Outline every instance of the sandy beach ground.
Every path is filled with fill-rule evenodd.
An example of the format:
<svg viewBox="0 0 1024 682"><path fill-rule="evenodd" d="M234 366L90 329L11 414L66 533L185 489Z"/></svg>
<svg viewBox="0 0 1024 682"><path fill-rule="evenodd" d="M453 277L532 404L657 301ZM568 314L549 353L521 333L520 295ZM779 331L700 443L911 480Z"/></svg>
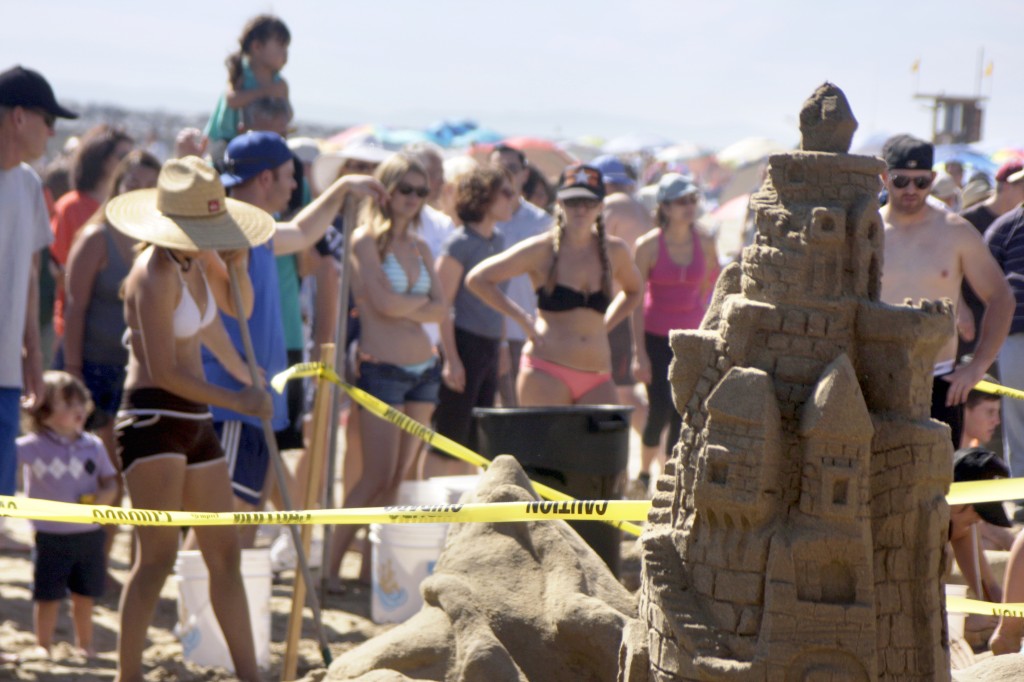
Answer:
<svg viewBox="0 0 1024 682"><path fill-rule="evenodd" d="M50 659L24 660L17 664L0 665L0 680L51 682L71 680L93 682L113 680L116 670L116 647L120 588L130 568L130 529L122 527L114 543L109 569L119 586L97 602L94 612L94 640L98 655L93 661L75 656L69 602L63 606L54 639L56 643ZM164 585L154 620L149 629L149 644L144 653L145 679L150 682L180 682L232 680L237 678L223 669L201 668L183 660L181 643L173 632L177 621L177 587L173 577ZM374 624L370 619L370 588L357 581L361 565L361 555L350 551L341 570L348 590L344 595L330 594L322 601L323 621L333 658L393 626ZM0 552L0 652L27 653L35 647L32 618L32 563L30 553ZM274 583L271 600L271 669L263 674L266 680L279 680L286 647L285 642L291 602L294 573L286 570ZM318 679L324 664L308 607L299 648L298 678ZM623 541L622 571L624 584L633 591L639 587L639 551L634 539ZM31 544L32 530L29 521L6 518L6 526L17 540ZM634 477L639 466L639 437L632 433L630 471ZM284 454L293 465L292 451ZM314 569L314 579L319 581L319 572ZM258 538L257 547L265 543Z"/></svg>
<svg viewBox="0 0 1024 682"><path fill-rule="evenodd" d="M120 591L119 586L97 602L94 618L94 635L98 656L90 661L74 655L73 633L68 606L63 607L50 660L24 660L17 664L0 665L0 680L28 680L42 682L76 680L87 682L113 680L116 668L116 641L119 624L117 608ZM149 630L150 643L144 653L144 665L149 669L145 679L154 682L235 680L226 670L201 668L185 662L182 656L182 647L174 633L177 616L177 586L171 578L164 586L154 620ZM31 593L32 565L29 553L0 553L0 651L15 653L30 652L34 646ZM374 625L369 618L369 589L349 580L346 595L328 595L322 605L324 625L334 657L390 627ZM292 572L286 572L273 586L271 601L271 668L264 679L279 679L285 648L286 630L291 606ZM323 666L315 633L308 610L299 650L298 677ZM111 574L122 583L128 573L130 531L123 529L118 534L110 561ZM7 519L17 539L29 542L32 536L28 522ZM355 578L359 570L359 555L350 553L343 571L345 577Z"/></svg>

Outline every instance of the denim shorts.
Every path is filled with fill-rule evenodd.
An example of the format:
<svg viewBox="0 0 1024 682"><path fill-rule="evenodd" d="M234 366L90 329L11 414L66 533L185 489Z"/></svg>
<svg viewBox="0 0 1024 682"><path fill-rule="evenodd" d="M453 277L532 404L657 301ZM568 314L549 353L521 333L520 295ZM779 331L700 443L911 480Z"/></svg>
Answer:
<svg viewBox="0 0 1024 682"><path fill-rule="evenodd" d="M439 360L422 372L416 375L396 365L363 361L360 365L360 374L356 386L390 405L400 405L410 402L418 402L437 403L441 380L441 365Z"/></svg>

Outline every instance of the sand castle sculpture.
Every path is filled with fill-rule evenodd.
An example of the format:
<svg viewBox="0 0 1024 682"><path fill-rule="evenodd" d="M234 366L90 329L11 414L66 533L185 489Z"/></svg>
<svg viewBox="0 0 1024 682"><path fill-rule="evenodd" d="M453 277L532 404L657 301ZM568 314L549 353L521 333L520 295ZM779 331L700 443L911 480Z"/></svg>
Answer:
<svg viewBox="0 0 1024 682"><path fill-rule="evenodd" d="M343 654L331 665L325 679L390 682L417 680L458 680L496 682L612 682L616 677L620 642L625 625L636 618L636 598L619 583L602 560L564 521L451 524L446 545L432 575L423 582L424 607L411 619ZM518 462L510 456L499 456L482 476L477 489L462 500L474 502L534 501L539 499Z"/></svg>
<svg viewBox="0 0 1024 682"><path fill-rule="evenodd" d="M847 154L856 123L843 92L827 82L806 102L800 116L801 150L770 157L767 179L751 200L756 213L757 239L719 279L711 307L699 330L674 332L670 340L676 357L670 370L676 407L685 418L680 440L659 481L643 543L644 564L638 621L628 627L620 654L620 680L626 682L681 680L844 680L949 680L941 570L948 515L944 499L951 476L951 445L947 427L929 419L934 356L953 329L949 304L924 302L917 307L894 307L879 302L883 231L878 209L880 159Z"/></svg>

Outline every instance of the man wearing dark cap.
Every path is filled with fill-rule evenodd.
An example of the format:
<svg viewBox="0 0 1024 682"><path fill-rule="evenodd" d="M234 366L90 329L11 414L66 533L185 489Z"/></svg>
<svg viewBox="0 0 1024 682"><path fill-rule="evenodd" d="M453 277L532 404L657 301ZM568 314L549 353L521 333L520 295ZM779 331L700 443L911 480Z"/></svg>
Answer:
<svg viewBox="0 0 1024 682"><path fill-rule="evenodd" d="M46 79L34 71L16 66L0 74L0 303L7 325L0 337L0 495L13 495L15 490L16 457L15 442L19 425L19 399L23 394L29 402L34 399L42 385L42 359L39 341L38 306L38 280L39 252L53 241L39 177L27 164L44 154L48 140L53 135L56 118L76 118L77 114L59 106ZM0 550L13 548L15 544L6 537L0 526Z"/></svg>
<svg viewBox="0 0 1024 682"><path fill-rule="evenodd" d="M955 559L968 586L977 591L980 585L982 594L976 594L977 599L999 603L1002 598L1002 585L989 566L974 537L974 529L977 524L985 522L1001 528L1011 528L1012 524L1001 502L950 505L950 541ZM954 482L985 481L1009 477L1009 470L1001 458L994 453L982 447L960 449L954 455Z"/></svg>
<svg viewBox="0 0 1024 682"><path fill-rule="evenodd" d="M1024 387L1024 208L1018 204L994 220L985 233L984 238L1010 286L1016 303L1008 336L999 353L999 369L1002 383L1015 387ZM1003 434L1004 452L1014 476L1024 476L1024 401L1006 400L1003 405ZM1024 168L1006 176L1006 185L1011 192L1024 191L1024 177ZM1017 514L1024 519L1024 505L1019 503Z"/></svg>
<svg viewBox="0 0 1024 682"><path fill-rule="evenodd" d="M956 368L957 335L952 328L947 342L935 359L931 416L950 425L954 450L959 447L962 427L962 407L970 391L983 376L995 359L1008 331L1013 312L1013 296L1000 270L975 228L960 217L933 207L926 200L935 175L932 170L934 149L931 144L907 135L890 138L882 150L887 169L882 175L890 200L880 211L885 227L881 298L888 303L902 306L908 298L916 305L921 300L947 299L955 304L960 300L961 283L965 279L985 304L985 311L978 325L978 338L973 359Z"/></svg>

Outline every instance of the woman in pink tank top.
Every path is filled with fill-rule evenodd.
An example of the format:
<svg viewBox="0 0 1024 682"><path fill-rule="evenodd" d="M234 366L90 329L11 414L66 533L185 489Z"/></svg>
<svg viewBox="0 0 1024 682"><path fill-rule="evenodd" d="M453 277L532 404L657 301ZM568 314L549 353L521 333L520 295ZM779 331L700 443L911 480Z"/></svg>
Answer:
<svg viewBox="0 0 1024 682"><path fill-rule="evenodd" d="M668 337L671 329L696 329L702 321L719 269L713 241L699 232L696 226L700 191L691 178L673 173L663 177L658 188L655 222L658 227L639 238L635 251L635 262L645 282L643 303L633 314L634 345L636 349L633 371L637 379L646 385L649 407L646 424L643 431L640 482L646 491L649 487L651 465L657 454L662 434L667 423L666 454L680 437L681 417L672 404L671 387L668 381L668 368L673 356Z"/></svg>

